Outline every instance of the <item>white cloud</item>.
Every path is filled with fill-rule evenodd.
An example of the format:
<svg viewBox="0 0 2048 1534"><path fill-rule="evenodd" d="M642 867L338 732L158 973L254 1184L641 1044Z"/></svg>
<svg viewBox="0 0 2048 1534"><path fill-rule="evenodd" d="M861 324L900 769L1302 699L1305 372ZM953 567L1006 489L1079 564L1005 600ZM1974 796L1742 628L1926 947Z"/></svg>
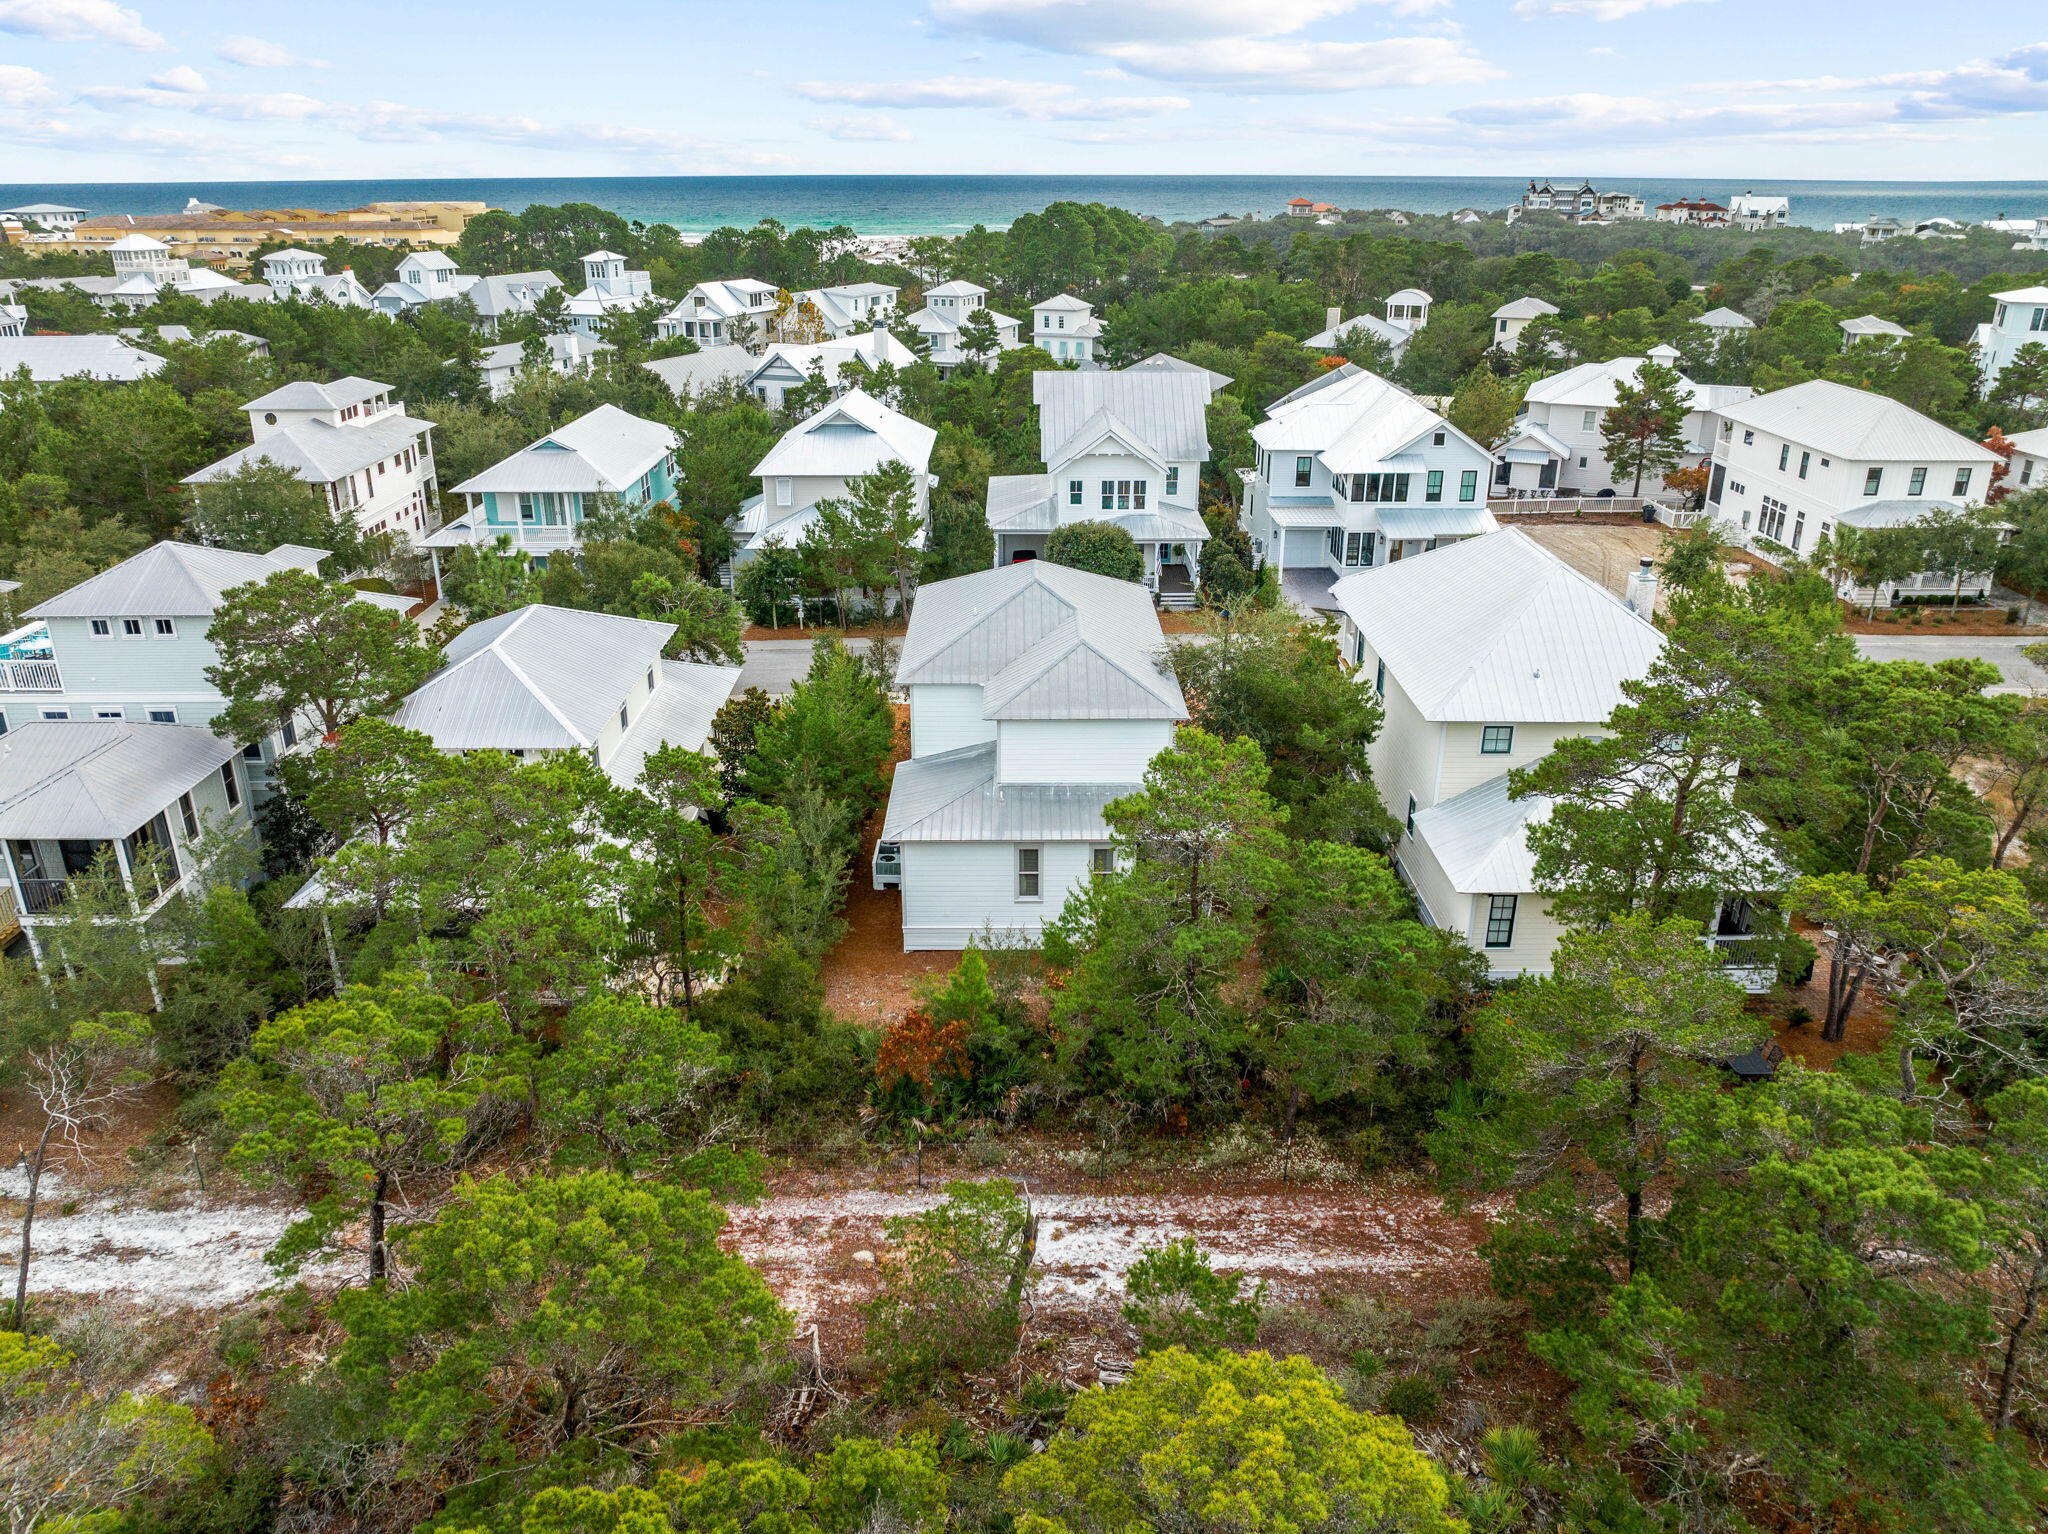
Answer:
<svg viewBox="0 0 2048 1534"><path fill-rule="evenodd" d="M1927 88L1911 93L1900 102L1901 114L1915 118L2002 116L2048 111L2048 42L2021 47L1990 61L1973 61L1942 73L1915 81Z"/></svg>
<svg viewBox="0 0 2048 1534"><path fill-rule="evenodd" d="M249 68L281 68L294 67L327 68L327 61L303 57L284 45L247 35L236 35L224 39L216 50L219 58Z"/></svg>
<svg viewBox="0 0 2048 1534"><path fill-rule="evenodd" d="M386 101L355 103L328 101L298 93L196 93L152 87L95 87L79 92L81 99L108 110L134 106L172 110L232 122L298 122L332 127L367 142L422 142L449 139L541 150L608 153L652 166L780 169L795 163L790 156L707 140L670 130L601 123L548 124L531 118L441 111Z"/></svg>
<svg viewBox="0 0 2048 1534"><path fill-rule="evenodd" d="M898 82L799 82L791 87L795 94L814 101L907 109L930 108L977 108L1001 110L1011 117L1032 120L1119 120L1166 115L1187 110L1192 102L1176 96L1100 97L1082 95L1071 85L1053 82L1007 80L977 77L938 77L933 79Z"/></svg>
<svg viewBox="0 0 2048 1534"><path fill-rule="evenodd" d="M952 30L978 33L1065 53L1094 52L1100 44L1139 41L1161 42L1284 34L1356 9L1363 0L931 0L932 17ZM1450 0L1373 0L1391 6L1399 14L1418 14L1448 4Z"/></svg>
<svg viewBox="0 0 2048 1534"><path fill-rule="evenodd" d="M138 13L106 0L0 0L0 32L39 37L56 42L106 42L141 50L158 50L169 46L164 38L144 25Z"/></svg>
<svg viewBox="0 0 2048 1534"><path fill-rule="evenodd" d="M839 118L814 118L806 121L805 126L836 140L855 142L910 142L914 136L908 129L884 113L850 115Z"/></svg>
<svg viewBox="0 0 2048 1534"><path fill-rule="evenodd" d="M1375 87L1434 86L1476 83L1502 77L1502 71L1470 52L1461 41L1448 38L1395 38L1372 42L1297 42L1238 39L1180 44L1123 43L1101 49L1130 73L1191 86L1244 93L1343 92Z"/></svg>
<svg viewBox="0 0 2048 1534"><path fill-rule="evenodd" d="M149 78L148 84L161 90L183 93L204 93L210 89L207 81L190 65L179 65Z"/></svg>
<svg viewBox="0 0 2048 1534"><path fill-rule="evenodd" d="M1617 21L1642 12L1665 9L1697 0L1515 0L1514 14L1527 18L1548 17L1583 17L1602 22Z"/></svg>
<svg viewBox="0 0 2048 1534"><path fill-rule="evenodd" d="M58 94L52 87L48 77L27 66L0 64L0 107L25 108L48 104L58 99Z"/></svg>

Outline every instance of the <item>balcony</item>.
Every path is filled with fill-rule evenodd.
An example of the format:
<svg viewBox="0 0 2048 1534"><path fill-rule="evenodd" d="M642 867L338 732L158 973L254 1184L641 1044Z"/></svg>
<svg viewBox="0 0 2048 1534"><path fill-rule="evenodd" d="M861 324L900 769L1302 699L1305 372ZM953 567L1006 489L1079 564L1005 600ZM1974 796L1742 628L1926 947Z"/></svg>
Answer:
<svg viewBox="0 0 2048 1534"><path fill-rule="evenodd" d="M18 660L0 660L0 693L57 693L63 690L60 668L54 660L30 659Z"/></svg>

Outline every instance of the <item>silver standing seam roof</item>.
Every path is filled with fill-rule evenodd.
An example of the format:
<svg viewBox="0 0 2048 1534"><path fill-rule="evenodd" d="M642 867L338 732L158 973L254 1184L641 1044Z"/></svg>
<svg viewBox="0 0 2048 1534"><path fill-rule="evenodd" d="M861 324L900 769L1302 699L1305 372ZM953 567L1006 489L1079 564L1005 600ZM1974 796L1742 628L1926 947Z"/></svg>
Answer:
<svg viewBox="0 0 2048 1534"><path fill-rule="evenodd" d="M1148 593L1137 584L1032 559L923 587L913 611L896 674L898 684L973 684L983 687L984 717L995 720L1186 719L1188 715L1178 682L1159 663L1164 639Z"/></svg>
<svg viewBox="0 0 2048 1534"><path fill-rule="evenodd" d="M1434 722L1525 723L1598 723L1623 700L1622 683L1643 677L1664 649L1662 633L1598 584L1551 554L1519 529L1511 527L1450 545L1419 557L1359 571L1336 582L1332 596L1426 720Z"/></svg>
<svg viewBox="0 0 2048 1534"><path fill-rule="evenodd" d="M548 750L592 747L622 706L647 697L645 682L676 625L536 604L471 625L446 646L446 663L398 706L391 722L428 735L441 750Z"/></svg>
<svg viewBox="0 0 2048 1534"><path fill-rule="evenodd" d="M77 377L123 382L154 375L166 365L162 356L137 348L118 336L106 335L0 336L0 377L10 377L25 366L33 381L44 382Z"/></svg>
<svg viewBox="0 0 2048 1534"><path fill-rule="evenodd" d="M1212 390L1205 374L1165 368L1148 368L1141 371L1084 372L1056 369L1032 374L1033 395L1039 414L1041 459L1049 464L1058 461L1055 455L1099 415L1134 434L1163 462L1205 462L1210 455L1205 414Z"/></svg>
<svg viewBox="0 0 2048 1534"><path fill-rule="evenodd" d="M182 483L197 484L227 479L244 465L267 461L290 470L297 478L310 483L331 483L398 455L433 428L433 423L392 411L365 423L336 426L318 418L271 429L262 438L187 477Z"/></svg>
<svg viewBox="0 0 2048 1534"><path fill-rule="evenodd" d="M1993 451L1891 398L1829 380L1815 379L1716 408L1724 419L1741 427L1758 429L1813 450L1857 462L1924 461L1996 462Z"/></svg>
<svg viewBox="0 0 2048 1534"><path fill-rule="evenodd" d="M524 491L618 492L632 485L677 448L680 439L670 427L634 415L605 403L452 488L452 494Z"/></svg>
<svg viewBox="0 0 2048 1534"><path fill-rule="evenodd" d="M1102 841L1110 834L1102 813L1104 806L1139 790L1141 784L998 784L995 779L997 752L995 742L984 742L900 763L895 772L881 836L884 840L985 842Z"/></svg>
<svg viewBox="0 0 2048 1534"><path fill-rule="evenodd" d="M126 837L240 753L240 746L203 727L118 720L31 720L0 736L0 838L103 840Z"/></svg>
<svg viewBox="0 0 2048 1534"><path fill-rule="evenodd" d="M284 544L264 555L165 541L37 605L22 616L33 619L143 615L174 617L212 616L228 589L266 579L288 568L315 573L330 551ZM399 598L399 607L410 606L408 599Z"/></svg>

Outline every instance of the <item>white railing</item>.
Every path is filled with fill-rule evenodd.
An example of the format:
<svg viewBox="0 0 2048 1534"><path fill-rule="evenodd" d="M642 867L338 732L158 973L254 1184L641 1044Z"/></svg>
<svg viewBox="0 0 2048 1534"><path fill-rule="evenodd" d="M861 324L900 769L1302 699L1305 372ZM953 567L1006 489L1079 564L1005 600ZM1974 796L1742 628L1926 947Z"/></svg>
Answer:
<svg viewBox="0 0 2048 1534"><path fill-rule="evenodd" d="M59 692L64 689L59 668L55 660L0 660L0 692Z"/></svg>
<svg viewBox="0 0 2048 1534"><path fill-rule="evenodd" d="M1488 498L1488 510L1497 514L1540 515L1566 515L1589 512L1639 512L1646 507L1656 507L1661 511L1663 506L1652 497L1612 496L1560 497Z"/></svg>

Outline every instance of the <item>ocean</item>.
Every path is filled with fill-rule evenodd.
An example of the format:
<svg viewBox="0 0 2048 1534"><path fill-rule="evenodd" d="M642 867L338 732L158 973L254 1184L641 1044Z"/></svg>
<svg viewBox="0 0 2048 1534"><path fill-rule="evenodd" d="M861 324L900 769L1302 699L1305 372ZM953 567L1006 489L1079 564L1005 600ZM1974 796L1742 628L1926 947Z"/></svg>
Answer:
<svg viewBox="0 0 2048 1534"><path fill-rule="evenodd" d="M1503 208L1518 198L1528 177L1469 178L1310 176L827 176L630 177L238 182L0 184L0 207L47 201L102 212L155 213L179 211L188 198L244 209L307 208L333 209L390 200L477 200L515 211L533 204L591 202L635 220L697 232L774 217L789 225L847 225L866 235L954 234L979 223L995 227L1059 200L1098 201L1172 221L1198 219L1225 212L1277 214L1291 197L1302 196L1348 208L1395 208L1424 213ZM1593 178L1596 187L1638 194L1651 204L1701 196L1717 201L1742 191L1790 197L1792 222L1820 228L1877 214L1909 219L1942 216L1970 222L2001 216L2048 217L2048 181L1902 182ZM1577 183L1580 173L1552 177Z"/></svg>

